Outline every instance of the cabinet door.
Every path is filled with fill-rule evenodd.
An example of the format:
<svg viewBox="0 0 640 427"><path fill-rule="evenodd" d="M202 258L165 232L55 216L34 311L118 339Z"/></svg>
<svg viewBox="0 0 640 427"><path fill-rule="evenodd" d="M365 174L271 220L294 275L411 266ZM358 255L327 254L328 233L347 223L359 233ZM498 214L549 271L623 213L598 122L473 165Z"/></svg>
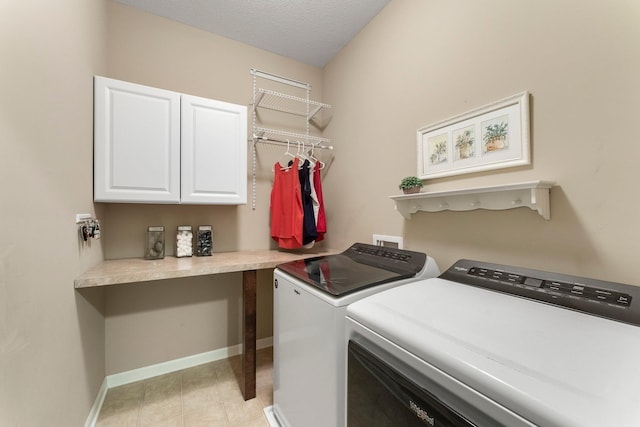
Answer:
<svg viewBox="0 0 640 427"><path fill-rule="evenodd" d="M104 202L133 202L178 203L180 195L180 94L173 92L101 77L95 77L94 108L94 200Z"/></svg>
<svg viewBox="0 0 640 427"><path fill-rule="evenodd" d="M205 204L245 204L247 192L247 107L240 105L186 95L182 95L181 160L181 199L182 203Z"/></svg>

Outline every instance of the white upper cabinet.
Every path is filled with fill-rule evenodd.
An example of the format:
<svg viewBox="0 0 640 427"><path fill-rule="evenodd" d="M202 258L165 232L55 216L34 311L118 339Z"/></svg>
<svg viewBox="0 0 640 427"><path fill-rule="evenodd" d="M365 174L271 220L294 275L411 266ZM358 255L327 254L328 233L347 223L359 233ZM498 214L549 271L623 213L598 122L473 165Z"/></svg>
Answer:
<svg viewBox="0 0 640 427"><path fill-rule="evenodd" d="M95 80L94 133L94 200L100 202L219 204L246 204L247 107L185 95L174 92L97 76Z"/></svg>
<svg viewBox="0 0 640 427"><path fill-rule="evenodd" d="M112 202L145 202L178 203L180 199L180 94L173 92L96 76L94 96L94 200Z"/></svg>
<svg viewBox="0 0 640 427"><path fill-rule="evenodd" d="M181 199L183 203L204 204L246 204L247 190L246 180L247 168L247 107L194 96L182 95L181 160L182 169L181 180Z"/></svg>

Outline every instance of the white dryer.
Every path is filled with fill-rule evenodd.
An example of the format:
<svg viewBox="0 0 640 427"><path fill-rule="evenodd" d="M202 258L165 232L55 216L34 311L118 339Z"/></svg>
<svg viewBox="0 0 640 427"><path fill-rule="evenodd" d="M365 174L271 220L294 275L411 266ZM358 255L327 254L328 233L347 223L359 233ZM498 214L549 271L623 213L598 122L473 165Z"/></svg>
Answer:
<svg viewBox="0 0 640 427"><path fill-rule="evenodd" d="M439 277L416 282L371 296L348 307L346 334L348 345L347 415L349 427L388 426L433 426L584 427L595 426L638 427L640 423L640 287L567 275L462 259Z"/></svg>
<svg viewBox="0 0 640 427"><path fill-rule="evenodd" d="M285 427L340 427L344 425L345 411L345 397L344 393L346 344L344 340L345 312L348 305L363 298L385 290L439 274L439 270L434 260L423 253L357 243L340 254L314 258L286 263L278 266L274 273L274 366L273 371L274 405L264 410L271 425Z"/></svg>

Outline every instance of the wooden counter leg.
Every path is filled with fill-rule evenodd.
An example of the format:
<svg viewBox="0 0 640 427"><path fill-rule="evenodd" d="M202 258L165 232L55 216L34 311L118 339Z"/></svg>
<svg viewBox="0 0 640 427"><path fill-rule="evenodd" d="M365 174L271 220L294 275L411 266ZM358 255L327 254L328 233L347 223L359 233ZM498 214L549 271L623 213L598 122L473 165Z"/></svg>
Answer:
<svg viewBox="0 0 640 427"><path fill-rule="evenodd" d="M242 362L243 384L243 392L245 401L256 397L256 311L257 289L257 274L256 270L243 271L243 330L244 340Z"/></svg>

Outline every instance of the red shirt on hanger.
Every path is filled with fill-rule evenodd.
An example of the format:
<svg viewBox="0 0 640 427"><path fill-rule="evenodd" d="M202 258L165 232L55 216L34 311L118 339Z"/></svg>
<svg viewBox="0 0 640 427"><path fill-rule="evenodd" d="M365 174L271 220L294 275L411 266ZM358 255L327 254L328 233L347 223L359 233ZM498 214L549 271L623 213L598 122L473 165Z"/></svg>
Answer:
<svg viewBox="0 0 640 427"><path fill-rule="evenodd" d="M274 182L271 194L271 203L270 207L271 215L271 237L278 242L279 247L287 249L296 249L302 247L303 241L303 225L304 215L303 211L301 191L298 169L299 159L295 158L291 166L286 168L282 167L279 162L274 165Z"/></svg>

